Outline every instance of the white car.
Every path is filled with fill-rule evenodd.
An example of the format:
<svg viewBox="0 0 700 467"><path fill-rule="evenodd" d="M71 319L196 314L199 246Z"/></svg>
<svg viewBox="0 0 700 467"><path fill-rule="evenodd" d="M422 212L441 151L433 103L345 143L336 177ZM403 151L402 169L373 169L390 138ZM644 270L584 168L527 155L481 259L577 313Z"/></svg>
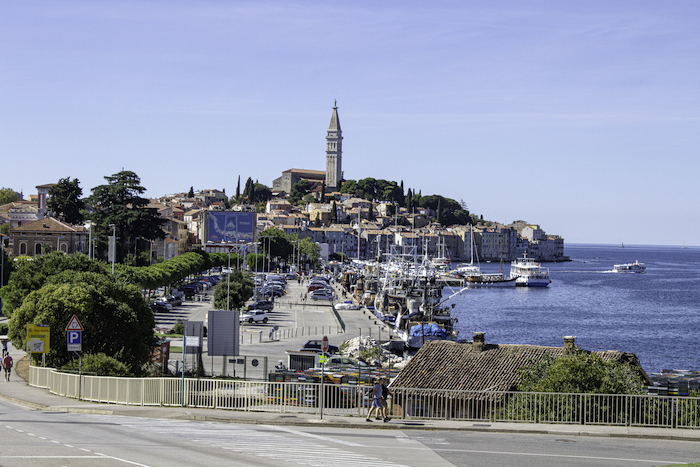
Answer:
<svg viewBox="0 0 700 467"><path fill-rule="evenodd" d="M335 295L332 290L322 289L317 289L319 290L315 290L310 293L310 298L313 300L333 300L335 299Z"/></svg>
<svg viewBox="0 0 700 467"><path fill-rule="evenodd" d="M240 315L240 319L239 320L241 323L246 322L250 323L259 322L267 323L269 318L267 312L263 310L250 310Z"/></svg>

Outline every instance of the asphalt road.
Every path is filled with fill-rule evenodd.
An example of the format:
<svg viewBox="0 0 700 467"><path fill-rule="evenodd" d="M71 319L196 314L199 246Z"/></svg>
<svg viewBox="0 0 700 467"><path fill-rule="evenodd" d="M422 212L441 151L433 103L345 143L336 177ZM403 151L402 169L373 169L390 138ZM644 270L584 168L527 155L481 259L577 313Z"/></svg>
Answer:
<svg viewBox="0 0 700 467"><path fill-rule="evenodd" d="M700 458L698 442L576 437L545 435L390 429L385 430L228 423L39 411L0 401L0 463L3 467L20 466L115 466L120 465L155 466L214 466L223 465L256 466L300 465L344 467L349 466L486 466L490 467L520 465L535 466L649 466L691 462Z"/></svg>
<svg viewBox="0 0 700 467"><path fill-rule="evenodd" d="M240 355L255 358L268 358L268 370L272 370L279 360L287 361L286 350L298 351L308 339L319 339L328 334L330 344L339 346L345 341L361 335L370 336L386 341L391 337L388 328L374 317L361 310L338 310L345 325L345 332L333 314L329 302L300 301L300 295L306 291L306 285L298 285L296 281L289 281L287 285L288 294L275 300L275 308L269 314L269 323L241 323ZM212 308L211 301L197 302L188 301L170 312L156 314L156 325L162 327L172 327L178 320L187 321L200 321L207 325L207 314ZM227 362L224 370L224 359L219 356L212 358L208 356L204 342L203 363L207 374L223 375L225 371L230 377L233 373L233 366ZM254 368L248 365L246 374L249 379L264 379L260 366ZM170 354L171 369L175 371L175 362L181 360L180 355ZM276 325L278 330L271 339L270 332ZM181 346L181 340L174 340L171 345ZM238 364L236 371L240 374L244 369ZM336 284L337 297L342 290ZM194 362L188 357L188 367ZM343 302L342 298L335 302Z"/></svg>

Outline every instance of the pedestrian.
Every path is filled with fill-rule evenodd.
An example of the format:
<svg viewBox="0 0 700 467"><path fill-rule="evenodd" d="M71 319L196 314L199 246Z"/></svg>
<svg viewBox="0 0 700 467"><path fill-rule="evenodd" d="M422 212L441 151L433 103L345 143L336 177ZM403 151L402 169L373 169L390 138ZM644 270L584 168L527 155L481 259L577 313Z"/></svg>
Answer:
<svg viewBox="0 0 700 467"><path fill-rule="evenodd" d="M371 392L371 401L369 411L366 420L368 422L372 422L371 417L376 408L376 414L380 414L382 409L382 389L379 380L376 380L373 388Z"/></svg>
<svg viewBox="0 0 700 467"><path fill-rule="evenodd" d="M8 342L8 340L6 339L2 339L2 359L8 352L7 348Z"/></svg>
<svg viewBox="0 0 700 467"><path fill-rule="evenodd" d="M388 384L389 382L387 378L381 379L382 397L382 408L383 420L385 423L392 419L388 415L388 399L389 393Z"/></svg>
<svg viewBox="0 0 700 467"><path fill-rule="evenodd" d="M10 381L11 370L13 365L13 360L11 356L10 356L8 352L3 359L2 361L4 370L5 372L5 381Z"/></svg>

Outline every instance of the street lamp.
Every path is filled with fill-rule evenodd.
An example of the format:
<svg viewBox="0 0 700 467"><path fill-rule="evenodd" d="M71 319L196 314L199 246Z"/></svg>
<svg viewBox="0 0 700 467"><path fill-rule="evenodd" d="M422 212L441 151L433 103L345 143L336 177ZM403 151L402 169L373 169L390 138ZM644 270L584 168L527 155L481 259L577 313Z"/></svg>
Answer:
<svg viewBox="0 0 700 467"><path fill-rule="evenodd" d="M109 224L109 227L112 227L113 233L111 242L112 246L112 274L116 273L115 272L116 247L116 225L114 224Z"/></svg>
<svg viewBox="0 0 700 467"><path fill-rule="evenodd" d="M138 235L136 238L135 236L134 247L134 266L137 266L137 244L138 240L140 237Z"/></svg>
<svg viewBox="0 0 700 467"><path fill-rule="evenodd" d="M5 257L4 250L4 237L0 236L0 251L1 249L0 258L0 287L1 289L4 285L4 255Z"/></svg>

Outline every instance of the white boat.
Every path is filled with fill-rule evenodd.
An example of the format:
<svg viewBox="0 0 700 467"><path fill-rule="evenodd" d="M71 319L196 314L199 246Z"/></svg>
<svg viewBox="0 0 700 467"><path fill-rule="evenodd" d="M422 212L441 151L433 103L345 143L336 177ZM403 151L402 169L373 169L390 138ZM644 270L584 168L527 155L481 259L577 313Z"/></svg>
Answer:
<svg viewBox="0 0 700 467"><path fill-rule="evenodd" d="M465 279L465 283L468 288L484 288L507 287L515 287L517 279L516 278L506 277L501 273L495 273L491 274L481 273L480 274L467 276Z"/></svg>
<svg viewBox="0 0 700 467"><path fill-rule="evenodd" d="M613 271L620 273L644 273L646 268L645 264L638 261L634 262L636 263L631 263L614 265Z"/></svg>
<svg viewBox="0 0 700 467"><path fill-rule="evenodd" d="M525 253L524 258L519 258L512 262L511 263L510 277L516 279L516 286L539 287L547 287L551 282L549 274L549 269L541 266L534 258L528 258Z"/></svg>

